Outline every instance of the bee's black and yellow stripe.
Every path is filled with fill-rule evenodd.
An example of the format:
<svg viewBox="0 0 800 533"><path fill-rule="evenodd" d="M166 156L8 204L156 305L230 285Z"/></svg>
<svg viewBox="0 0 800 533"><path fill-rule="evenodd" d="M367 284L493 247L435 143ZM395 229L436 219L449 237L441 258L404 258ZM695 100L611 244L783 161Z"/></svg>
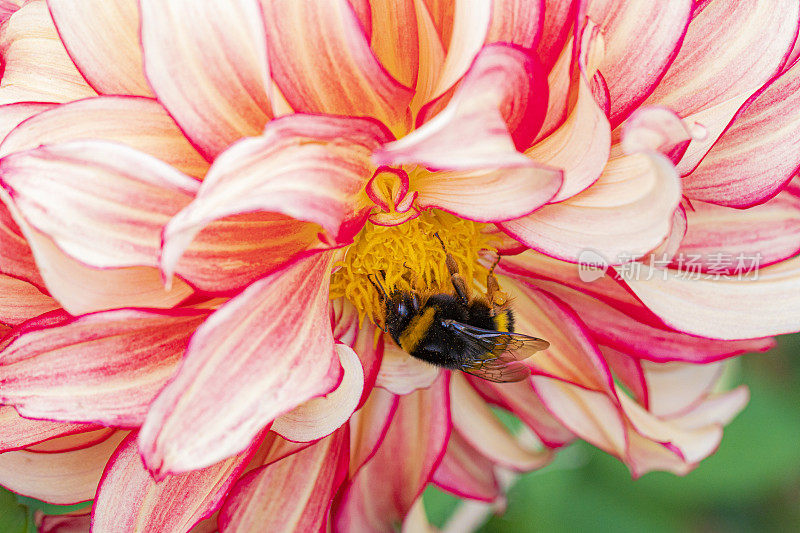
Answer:
<svg viewBox="0 0 800 533"><path fill-rule="evenodd" d="M514 318L512 312L509 310L503 310L495 316L491 318L494 325L494 329L498 331L514 332Z"/></svg>
<svg viewBox="0 0 800 533"><path fill-rule="evenodd" d="M410 354L414 352L423 338L428 332L436 316L437 311L436 307L431 306L425 308L421 313L414 316L399 336L398 343L403 350Z"/></svg>

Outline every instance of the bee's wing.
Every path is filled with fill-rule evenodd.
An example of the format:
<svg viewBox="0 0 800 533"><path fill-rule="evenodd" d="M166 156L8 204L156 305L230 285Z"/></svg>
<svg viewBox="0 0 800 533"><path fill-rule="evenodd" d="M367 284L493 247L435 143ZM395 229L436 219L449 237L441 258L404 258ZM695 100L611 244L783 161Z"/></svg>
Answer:
<svg viewBox="0 0 800 533"><path fill-rule="evenodd" d="M444 324L454 334L465 343L469 362L461 366L461 371L495 382L504 382L521 381L530 375L530 369L520 361L528 357L534 353L548 348L550 343L545 340L517 333L488 330L449 320Z"/></svg>

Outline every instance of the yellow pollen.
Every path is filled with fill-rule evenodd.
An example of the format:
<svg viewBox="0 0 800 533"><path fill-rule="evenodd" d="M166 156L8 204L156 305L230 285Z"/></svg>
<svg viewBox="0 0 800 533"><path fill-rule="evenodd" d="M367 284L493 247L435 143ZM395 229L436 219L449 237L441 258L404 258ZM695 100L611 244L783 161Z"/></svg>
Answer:
<svg viewBox="0 0 800 533"><path fill-rule="evenodd" d="M433 234L437 232L458 265L461 274L468 286L476 290L486 282L487 268L478 262L480 250L495 251L490 234L481 231L486 225L462 219L442 211L428 209L416 218L395 226L380 226L368 222L345 252L343 259L337 262L331 278L330 299L345 298L351 302L358 311L360 324L365 317L378 326L382 326L384 310L378 291L369 280L368 275L378 276L386 290L390 293L394 290L412 290L432 292L453 292L445 262L445 252Z"/></svg>

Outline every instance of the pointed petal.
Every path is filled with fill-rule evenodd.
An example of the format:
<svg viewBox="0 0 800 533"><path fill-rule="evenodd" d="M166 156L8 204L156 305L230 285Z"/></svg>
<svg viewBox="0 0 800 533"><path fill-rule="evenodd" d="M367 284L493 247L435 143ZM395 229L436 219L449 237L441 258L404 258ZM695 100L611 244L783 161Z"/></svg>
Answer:
<svg viewBox="0 0 800 533"><path fill-rule="evenodd" d="M59 453L44 453L25 450L13 451L0 454L0 484L14 492L50 503L61 505L73 504L93 499L107 461L128 432L116 431L106 438L89 446Z"/></svg>
<svg viewBox="0 0 800 533"><path fill-rule="evenodd" d="M673 260L673 266L688 268L689 260L701 271L715 276L721 274L735 274L742 269L741 258L759 255L759 266L763 267L792 257L800 251L800 199L787 191L764 203L744 210L719 206L698 201L692 202L692 209L687 210L687 232Z"/></svg>
<svg viewBox="0 0 800 533"><path fill-rule="evenodd" d="M745 256L745 262L754 267L755 272L712 279L703 276L699 279L680 270L655 270L644 264L638 275L622 272L620 276L640 300L667 324L675 329L696 335L722 339L741 339L795 332L800 321L800 299L797 295L800 287L800 258L796 257L759 270L757 257Z"/></svg>
<svg viewBox="0 0 800 533"><path fill-rule="evenodd" d="M482 396L487 397L493 402L510 411L532 430L546 446L553 448L561 447L574 439L574 435L568 430L545 409L535 392L530 381L526 380L521 382L497 384L480 379L468 378L472 385Z"/></svg>
<svg viewBox="0 0 800 533"><path fill-rule="evenodd" d="M682 173L686 173L696 166L722 132L740 105L763 84L776 74L793 45L797 33L799 10L797 3L791 0L772 0L761 2L715 0L704 4L701 9L696 9L678 54L653 92L644 103L664 105L685 119L692 119L704 125L708 130L707 136L690 144L679 166ZM759 54L751 53L758 48Z"/></svg>
<svg viewBox="0 0 800 533"><path fill-rule="evenodd" d="M10 406L0 406L0 453L24 448L50 439L96 429L96 426L88 424L71 424L41 420L34 420L21 417L15 408Z"/></svg>
<svg viewBox="0 0 800 533"><path fill-rule="evenodd" d="M328 238L337 242L349 242L360 229L369 206L360 196L374 169L369 159L370 152L387 139L388 133L378 124L370 120L302 115L292 115L270 122L263 136L241 140L215 160L195 200L165 227L161 267L170 276L184 252L193 264L185 264L180 273L199 285L212 287L215 279L204 279L203 275L218 278L220 273L203 268L204 260L220 246L230 247L237 242L225 242L231 235L209 230L198 243L192 243L202 228L230 216L254 212L265 212L293 218L298 222L293 226L287 218L274 219L280 223L259 228L268 240L276 240L274 250L263 244L264 256L273 257L276 252L285 260L314 244L319 245L319 225L328 233ZM275 261L263 260L255 265L256 273L279 266ZM231 255L223 258L230 263ZM243 254L234 250L234 256Z"/></svg>
<svg viewBox="0 0 800 533"><path fill-rule="evenodd" d="M518 471L527 471L540 468L548 463L553 457L549 450L536 450L528 449L519 442L491 411L488 405L460 374L454 373L450 380L451 412L454 427L464 439L482 455L496 464Z"/></svg>
<svg viewBox="0 0 800 533"><path fill-rule="evenodd" d="M304 2L286 2L278 0L262 0L272 75L282 93L292 108L297 112L374 117L396 132L405 131L409 123L408 107L414 92L391 76L371 50L363 29L347 0L308 0ZM322 47L318 40L310 36L326 35Z"/></svg>
<svg viewBox="0 0 800 533"><path fill-rule="evenodd" d="M402 520L426 485L442 458L450 431L449 404L447 389L447 376L444 372L439 380L431 388L400 397L397 411L386 435L376 453L358 472L353 480L344 489L332 512L334 531L392 531L393 524Z"/></svg>
<svg viewBox="0 0 800 533"><path fill-rule="evenodd" d="M0 398L6 405L14 405L24 416L72 422L92 422L112 426L139 426L143 421L150 403L173 374L191 335L209 313L201 310L154 311L123 309L81 316L48 328L32 329L16 338L0 353Z"/></svg>
<svg viewBox="0 0 800 533"><path fill-rule="evenodd" d="M37 287L25 281L13 277L0 274L0 322L9 325L16 325L37 316L60 307L54 299L41 292Z"/></svg>
<svg viewBox="0 0 800 533"><path fill-rule="evenodd" d="M429 388L438 378L441 370L437 367L407 354L393 342L386 341L380 369L375 385L398 395L409 394L415 390Z"/></svg>
<svg viewBox="0 0 800 533"><path fill-rule="evenodd" d="M199 185L196 180L151 157L121 145L97 141L75 141L11 154L0 160L1 185L8 191L16 207L32 227L51 238L63 251L84 264L98 268L109 268L131 266L156 266L162 228L174 214L190 202Z"/></svg>
<svg viewBox="0 0 800 533"><path fill-rule="evenodd" d="M68 55L59 37L44 0L29 1L12 15L0 29L0 54L4 67L0 84L0 104L20 102L64 102L96 95L95 91L88 86Z"/></svg>
<svg viewBox="0 0 800 533"><path fill-rule="evenodd" d="M581 320L592 330L592 336L599 342L635 356L655 362L682 361L697 363L706 363L754 351L766 351L774 346L770 338L746 340L735 342L714 340L685 334L666 327L649 318L647 309L641 308L627 313L620 310L613 303L598 299L576 290L572 290L560 285L549 283L539 283L537 285L557 296L573 308L580 311Z"/></svg>
<svg viewBox="0 0 800 533"><path fill-rule="evenodd" d="M364 386L364 373L359 357L350 347L343 344L336 344L335 348L344 373L338 387L323 397L311 399L276 419L270 429L289 440L297 442L308 442L326 437L346 423L358 406Z"/></svg>
<svg viewBox="0 0 800 533"><path fill-rule="evenodd" d="M667 417L679 415L694 407L708 395L717 383L723 371L723 363L697 365L693 364L676 363L657 364L646 362L643 364L649 401L648 410L656 416Z"/></svg>
<svg viewBox="0 0 800 533"><path fill-rule="evenodd" d="M166 4L156 0L141 0L141 35L145 73L153 91L191 141L209 161L239 138L258 134L272 115L267 90L268 70L266 45L261 8L256 0L238 0L228 3L223 10L213 4L183 0ZM181 66L178 74L175 70L176 65Z"/></svg>
<svg viewBox="0 0 800 533"><path fill-rule="evenodd" d="M445 109L413 132L379 150L374 157L379 164L390 165L413 163L449 170L522 166L531 164L516 149L526 149L538 130L544 115L546 100L546 88L543 74L532 56L523 50L504 44L494 44L483 48Z"/></svg>
<svg viewBox="0 0 800 533"><path fill-rule="evenodd" d="M0 143L0 156L44 145L91 139L122 143L161 160L194 177L202 178L209 165L189 143L174 121L157 101L147 98L124 96L101 96L68 103L40 113L19 125Z"/></svg>
<svg viewBox="0 0 800 533"><path fill-rule="evenodd" d="M255 531L323 531L333 496L346 475L348 460L347 448L349 439L347 429L342 428L304 450L264 467L248 473L233 487L221 511L219 521L221 531L245 533Z"/></svg>
<svg viewBox="0 0 800 533"><path fill-rule="evenodd" d="M152 95L143 73L141 51L139 40L139 13L137 0L93 0L81 2L76 4L67 0L48 0L48 6L61 39L80 72L99 94L126 94L148 96Z"/></svg>
<svg viewBox="0 0 800 533"><path fill-rule="evenodd" d="M692 7L692 0L681 0L664 5L645 0L590 2L587 15L600 26L605 44L605 54L599 67L608 86L611 106L609 117L612 127L616 127L654 90L664 72L678 53L689 21Z"/></svg>
<svg viewBox="0 0 800 533"><path fill-rule="evenodd" d="M494 474L494 464L482 455L474 448L457 432L452 432L448 440L447 449L442 461L434 473L432 479L436 486L460 497L489 502L494 501L500 494L499 486Z"/></svg>
<svg viewBox="0 0 800 533"><path fill-rule="evenodd" d="M93 507L92 524L93 531L114 532L142 532L157 524L159 531L176 533L190 530L196 523L212 514L221 504L227 492L247 465L253 452L253 448L203 469L184 474L172 476L158 483L154 480L144 466L137 447L136 434L131 434L122 443L111 458L104 472Z"/></svg>
<svg viewBox="0 0 800 533"><path fill-rule="evenodd" d="M374 455L385 437L397 408L400 397L380 388L374 388L362 407L354 413L349 422L350 444L349 478L353 478L358 470Z"/></svg>
<svg viewBox="0 0 800 533"><path fill-rule="evenodd" d="M281 270L252 284L240 294L221 307L201 326L193 337L177 376L154 401L140 434L140 446L148 467L157 474L178 473L204 467L242 451L262 429L276 418L312 398L329 393L339 382L341 368L335 353L327 307L331 257L324 252L297 261ZM225 398L226 410L219 410L220 398Z"/></svg>
<svg viewBox="0 0 800 533"><path fill-rule="evenodd" d="M744 208L760 203L773 196L790 180L800 166L800 117L796 111L800 102L800 62L778 77L748 100L736 114L727 130L722 134L700 164L683 180L684 194L689 198L732 207Z"/></svg>

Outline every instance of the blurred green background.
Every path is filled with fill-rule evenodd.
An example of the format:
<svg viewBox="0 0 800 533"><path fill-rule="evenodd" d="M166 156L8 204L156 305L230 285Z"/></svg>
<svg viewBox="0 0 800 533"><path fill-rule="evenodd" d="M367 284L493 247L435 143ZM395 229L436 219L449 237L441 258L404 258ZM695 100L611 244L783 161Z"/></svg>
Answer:
<svg viewBox="0 0 800 533"><path fill-rule="evenodd" d="M633 482L626 467L616 459L584 443L578 443L561 452L554 462L545 469L522 476L509 492L507 513L492 518L480 531L485 532L638 532L800 532L800 335L780 338L778 347L770 353L749 355L739 358L733 385L746 382L751 392L751 404L727 427L719 451L684 478L655 471ZM433 524L442 526L456 502L451 497L430 489L425 494L426 509Z"/></svg>
<svg viewBox="0 0 800 533"><path fill-rule="evenodd" d="M800 336L781 338L778 348L769 354L748 355L738 359L734 385L743 382L751 388L751 403L728 427L718 452L685 478L663 473L651 473L634 482L621 462L583 443L577 443L562 451L550 466L520 478L509 492L507 513L492 518L479 530L483 532L527 531L552 533L581 531L604 532L704 532L800 531ZM32 514L35 508L54 515L69 509L46 505L0 491L0 533L33 533ZM459 503L456 499L430 488L425 495L425 505L432 523L441 527Z"/></svg>

